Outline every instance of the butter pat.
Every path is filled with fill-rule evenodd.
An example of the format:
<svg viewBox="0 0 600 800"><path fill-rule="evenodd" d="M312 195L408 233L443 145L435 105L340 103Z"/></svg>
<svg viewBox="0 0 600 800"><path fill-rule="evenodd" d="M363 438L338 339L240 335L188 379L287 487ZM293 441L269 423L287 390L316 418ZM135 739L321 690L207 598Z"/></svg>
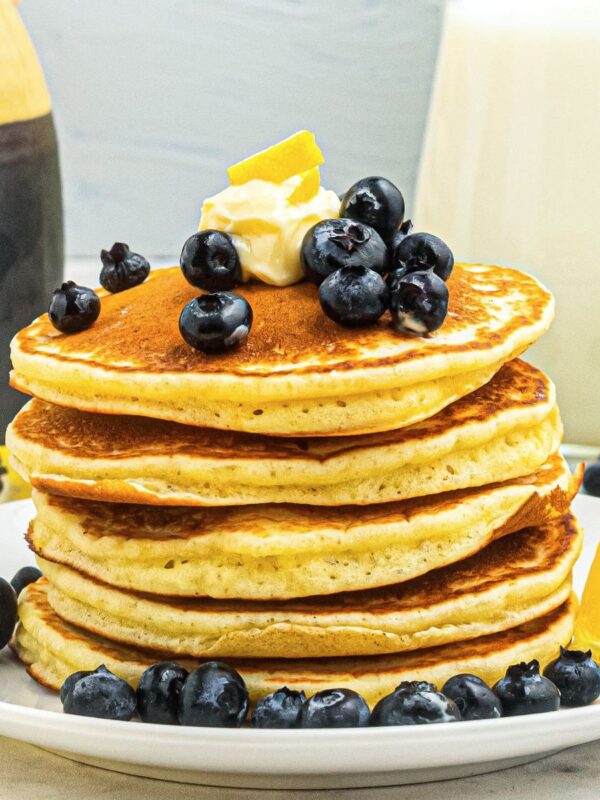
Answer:
<svg viewBox="0 0 600 800"><path fill-rule="evenodd" d="M308 229L321 220L339 217L340 200L335 192L319 187L315 194L306 202L296 203L289 200L303 180L302 176L296 175L280 183L254 179L242 184L230 186L204 202L202 209L199 230L214 229L229 233L232 237L240 258L244 281L255 278L271 285L284 286L294 284L303 278L300 262L300 249L303 238Z"/></svg>

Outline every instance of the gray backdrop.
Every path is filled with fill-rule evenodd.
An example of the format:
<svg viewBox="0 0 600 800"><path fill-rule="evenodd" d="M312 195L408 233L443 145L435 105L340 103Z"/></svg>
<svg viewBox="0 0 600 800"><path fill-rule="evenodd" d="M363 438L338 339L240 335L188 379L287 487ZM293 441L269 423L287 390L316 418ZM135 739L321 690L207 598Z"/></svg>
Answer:
<svg viewBox="0 0 600 800"><path fill-rule="evenodd" d="M20 9L42 61L53 98L61 146L67 233L67 252L72 255L94 254L120 239L149 255L174 255L197 224L202 198L225 187L225 166L303 127L315 131L328 162L323 170L323 184L340 191L365 174L383 174L398 183L407 196L409 213L440 32L443 0L100 0L23 0Z"/></svg>

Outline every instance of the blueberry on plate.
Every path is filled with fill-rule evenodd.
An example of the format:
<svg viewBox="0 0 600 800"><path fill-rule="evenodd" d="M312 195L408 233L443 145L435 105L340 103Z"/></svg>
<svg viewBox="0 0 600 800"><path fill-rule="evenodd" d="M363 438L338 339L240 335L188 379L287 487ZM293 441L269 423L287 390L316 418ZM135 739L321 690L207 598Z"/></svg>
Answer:
<svg viewBox="0 0 600 800"><path fill-rule="evenodd" d="M0 649L4 648L10 640L13 634L17 619L17 596L11 584L3 578L0 578Z"/></svg>
<svg viewBox="0 0 600 800"><path fill-rule="evenodd" d="M442 688L442 693L454 701L459 709L462 720L474 720L498 718L502 716L502 706L500 700L482 679L472 674L458 674L447 681Z"/></svg>
<svg viewBox="0 0 600 800"><path fill-rule="evenodd" d="M175 725L179 723L178 716L179 697L184 683L188 675L188 671L179 664L172 662L160 662L152 665L144 671L141 677L137 692L137 706L139 715L143 722Z"/></svg>
<svg viewBox="0 0 600 800"><path fill-rule="evenodd" d="M105 665L101 665L94 670L83 670L73 673L66 678L61 687L60 692L60 699L63 705L68 694L79 680L84 677L97 673L113 675L106 667Z"/></svg>
<svg viewBox="0 0 600 800"><path fill-rule="evenodd" d="M183 339L191 346L205 353L221 353L231 349L246 339L252 326L253 316L251 306L243 297L231 292L221 292L202 295L187 303L180 316L179 327Z"/></svg>
<svg viewBox="0 0 600 800"><path fill-rule="evenodd" d="M117 241L109 250L102 249L100 255L103 266L100 275L100 282L104 289L112 293L117 293L134 287L142 283L147 277L150 271L150 265L146 258L139 254L131 251L128 245Z"/></svg>
<svg viewBox="0 0 600 800"><path fill-rule="evenodd" d="M36 581L42 577L42 572L37 568L33 566L25 566L18 570L12 578L11 583L15 592L18 597L22 590L28 585Z"/></svg>
<svg viewBox="0 0 600 800"><path fill-rule="evenodd" d="M286 686L259 699L255 706L252 716L252 725L256 728L275 728L284 729L297 727L301 710L306 699L305 692L292 690Z"/></svg>
<svg viewBox="0 0 600 800"><path fill-rule="evenodd" d="M425 691L430 692L438 692L437 687L432 683L425 681L403 681L396 687L395 691L410 692L421 692Z"/></svg>
<svg viewBox="0 0 600 800"><path fill-rule="evenodd" d="M390 273L387 280L387 284L390 289L390 307L393 325L398 331L417 335L421 335L439 329L445 320L448 311L449 291L444 281L431 271L407 272L401 268Z"/></svg>
<svg viewBox="0 0 600 800"><path fill-rule="evenodd" d="M593 703L600 695L600 669L597 663L593 660L591 650L585 651L570 650L561 647L559 657L546 666L543 673L545 677L552 681L559 688L561 704L567 706L583 706Z"/></svg>
<svg viewBox="0 0 600 800"><path fill-rule="evenodd" d="M48 311L49 318L53 326L62 333L72 334L82 331L90 327L98 318L101 306L99 297L92 289L79 286L72 281L67 281L53 292Z"/></svg>
<svg viewBox="0 0 600 800"><path fill-rule="evenodd" d="M439 692L426 689L416 690L410 689L410 682L405 689L403 683L393 692L380 700L373 709L371 716L370 725L375 726L416 725L424 724L454 722L461 719L460 711L454 701Z"/></svg>
<svg viewBox="0 0 600 800"><path fill-rule="evenodd" d="M349 219L327 219L321 221L308 230L303 239L301 247L301 259L303 271L306 278L318 285L331 274L342 267L365 267L383 275L389 270L389 255L387 247L378 233L371 227Z"/></svg>
<svg viewBox="0 0 600 800"><path fill-rule="evenodd" d="M591 464L586 467L583 480L583 487L588 494L596 497L600 497L600 461Z"/></svg>
<svg viewBox="0 0 600 800"><path fill-rule="evenodd" d="M335 728L366 727L369 722L369 707L361 695L351 689L329 689L317 693L304 702L300 713L299 726L303 728Z"/></svg>
<svg viewBox="0 0 600 800"><path fill-rule="evenodd" d="M189 237L183 247L180 258L180 266L187 281L192 285L211 292L226 291L235 287L242 280L242 274L240 260L232 239L228 234L214 230L203 230Z"/></svg>
<svg viewBox="0 0 600 800"><path fill-rule="evenodd" d="M454 264L453 254L447 244L437 237L428 233L415 233L406 236L396 243L392 253L392 261L393 269L405 265L408 272L432 269L442 280L447 281L451 274Z"/></svg>
<svg viewBox="0 0 600 800"><path fill-rule="evenodd" d="M65 713L84 716L123 721L130 720L136 712L136 693L129 684L108 671L99 670L87 675L83 675L64 691L63 709Z"/></svg>
<svg viewBox="0 0 600 800"><path fill-rule="evenodd" d="M360 266L340 268L324 280L319 288L319 297L322 308L326 315L338 323L349 326L356 326L365 325L375 322L387 310L389 303L389 290L383 278L377 273L370 269Z"/></svg>
<svg viewBox="0 0 600 800"><path fill-rule="evenodd" d="M218 662L207 662L191 672L185 681L179 696L178 716L180 724L188 726L237 727L241 725L247 714L249 701L247 688L240 674L226 664Z"/></svg>
<svg viewBox="0 0 600 800"><path fill-rule="evenodd" d="M527 663L523 662L508 667L506 675L494 685L493 691L501 700L503 716L512 716L548 712L558 710L560 703L560 691L552 681L539 674L539 663L536 659Z"/></svg>
<svg viewBox="0 0 600 800"><path fill-rule="evenodd" d="M376 176L364 178L353 184L343 197L340 212L340 217L354 220L374 228L386 242L391 242L398 228L403 220L405 205L403 196L399 189L388 179Z"/></svg>

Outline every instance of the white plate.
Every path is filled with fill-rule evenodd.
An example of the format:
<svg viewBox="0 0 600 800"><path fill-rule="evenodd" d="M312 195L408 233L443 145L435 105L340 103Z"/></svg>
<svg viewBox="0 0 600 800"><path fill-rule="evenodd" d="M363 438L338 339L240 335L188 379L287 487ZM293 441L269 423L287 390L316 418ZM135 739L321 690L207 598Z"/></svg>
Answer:
<svg viewBox="0 0 600 800"><path fill-rule="evenodd" d="M600 702L584 708L558 711L554 713L456 724L393 728L272 731L248 729L234 730L171 727L108 721L63 715L57 697L28 678L22 666L5 650L0 656L0 734L31 743L83 762L127 773L211 785L269 788L314 788L378 786L427 781L477 774L533 760L561 749L600 738ZM2 533L1 573L9 578L22 565L33 560L22 540L33 507L27 501L0 506L0 529ZM600 534L600 500L579 495L574 508L587 533L584 550L575 571L575 588L581 592Z"/></svg>

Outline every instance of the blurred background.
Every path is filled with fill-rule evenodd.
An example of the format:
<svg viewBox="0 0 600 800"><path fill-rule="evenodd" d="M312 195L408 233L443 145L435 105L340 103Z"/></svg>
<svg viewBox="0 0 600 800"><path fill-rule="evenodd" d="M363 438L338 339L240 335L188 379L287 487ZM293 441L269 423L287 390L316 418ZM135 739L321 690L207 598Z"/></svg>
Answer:
<svg viewBox="0 0 600 800"><path fill-rule="evenodd" d="M59 144L64 204L66 275L97 284L100 249L123 240L157 265L176 261L182 243L197 225L202 199L226 186L226 166L304 127L315 132L326 159L322 184L341 192L359 177L378 173L392 179L403 191L416 228L438 234L450 244L458 260L485 261L524 268L542 279L557 295L558 316L552 331L531 351L531 359L546 369L557 383L568 440L595 447L600 444L600 328L598 321L600 241L597 235L600 119L600 2L594 0L277 0L53 0L52 4L23 0L19 10L39 56L51 95Z"/></svg>

